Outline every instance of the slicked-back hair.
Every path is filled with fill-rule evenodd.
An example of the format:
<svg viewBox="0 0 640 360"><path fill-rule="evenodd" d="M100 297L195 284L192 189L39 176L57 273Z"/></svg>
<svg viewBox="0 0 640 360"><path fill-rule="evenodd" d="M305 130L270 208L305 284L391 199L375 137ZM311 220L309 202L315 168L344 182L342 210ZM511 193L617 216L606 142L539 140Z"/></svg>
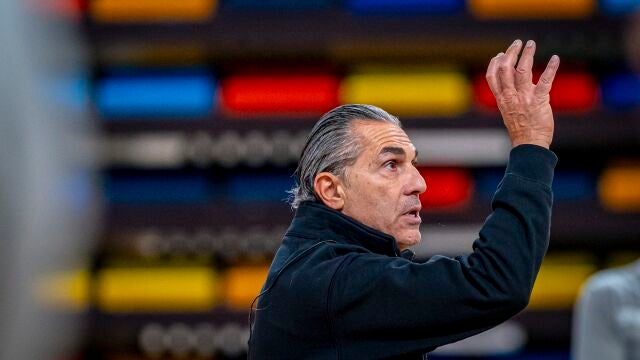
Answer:
<svg viewBox="0 0 640 360"><path fill-rule="evenodd" d="M375 106L362 104L348 104L337 107L323 115L314 126L307 138L299 160L297 169L294 174L296 185L289 191L290 195L289 200L292 208L296 209L302 201L319 201L314 190L314 183L316 175L322 172L329 172L344 180L345 171L346 167L352 165L360 154L361 150L360 144L353 131L352 123L356 120L365 121L375 121L388 122L400 127L402 126L398 118Z"/></svg>

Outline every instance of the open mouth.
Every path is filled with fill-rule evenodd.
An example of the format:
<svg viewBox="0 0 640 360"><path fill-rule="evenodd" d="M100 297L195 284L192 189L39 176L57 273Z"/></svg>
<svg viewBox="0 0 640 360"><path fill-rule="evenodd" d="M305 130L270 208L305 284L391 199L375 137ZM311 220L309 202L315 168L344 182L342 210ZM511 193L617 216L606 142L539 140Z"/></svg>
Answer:
<svg viewBox="0 0 640 360"><path fill-rule="evenodd" d="M416 208L402 215L411 225L420 225L422 221L420 215L420 210Z"/></svg>

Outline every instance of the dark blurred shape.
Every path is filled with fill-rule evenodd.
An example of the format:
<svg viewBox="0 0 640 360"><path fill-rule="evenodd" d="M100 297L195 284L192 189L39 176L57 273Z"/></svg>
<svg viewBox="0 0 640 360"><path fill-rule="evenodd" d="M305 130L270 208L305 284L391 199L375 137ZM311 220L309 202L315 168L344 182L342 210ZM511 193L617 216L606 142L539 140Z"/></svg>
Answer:
<svg viewBox="0 0 640 360"><path fill-rule="evenodd" d="M635 0L637 4L635 8L635 12L629 16L626 26L626 30L624 34L624 40L626 56L627 61L637 74L640 74L640 11L638 7L640 3L640 1Z"/></svg>
<svg viewBox="0 0 640 360"><path fill-rule="evenodd" d="M338 2L337 0L226 0L222 3L224 7L235 8L268 10L266 9L277 10L285 9L289 10L312 9L316 9L328 7Z"/></svg>

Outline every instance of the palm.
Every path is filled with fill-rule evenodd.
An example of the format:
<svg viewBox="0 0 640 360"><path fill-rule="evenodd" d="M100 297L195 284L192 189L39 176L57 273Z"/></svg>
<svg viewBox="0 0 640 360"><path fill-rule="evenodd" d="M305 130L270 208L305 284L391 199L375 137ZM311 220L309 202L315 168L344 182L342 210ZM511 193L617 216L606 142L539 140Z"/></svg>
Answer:
<svg viewBox="0 0 640 360"><path fill-rule="evenodd" d="M532 84L532 76L533 56L535 52L535 43L530 41L525 48L516 68L517 57L523 44L518 40L508 48L505 54L501 53L492 59L487 70L487 81L497 101L505 125L514 146L527 143L543 146L548 148L552 141L554 126L553 112L549 100L549 93L554 77L559 65L559 58L554 55L551 59L537 84Z"/></svg>

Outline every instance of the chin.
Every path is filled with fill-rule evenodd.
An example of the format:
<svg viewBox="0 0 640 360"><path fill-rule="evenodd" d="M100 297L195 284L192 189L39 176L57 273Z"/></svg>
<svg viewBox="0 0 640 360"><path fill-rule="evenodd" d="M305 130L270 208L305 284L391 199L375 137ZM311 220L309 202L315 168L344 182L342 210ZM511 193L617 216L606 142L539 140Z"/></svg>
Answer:
<svg viewBox="0 0 640 360"><path fill-rule="evenodd" d="M406 234L405 236L397 238L398 247L402 249L404 249L419 244L421 240L421 235L418 231L416 234Z"/></svg>

